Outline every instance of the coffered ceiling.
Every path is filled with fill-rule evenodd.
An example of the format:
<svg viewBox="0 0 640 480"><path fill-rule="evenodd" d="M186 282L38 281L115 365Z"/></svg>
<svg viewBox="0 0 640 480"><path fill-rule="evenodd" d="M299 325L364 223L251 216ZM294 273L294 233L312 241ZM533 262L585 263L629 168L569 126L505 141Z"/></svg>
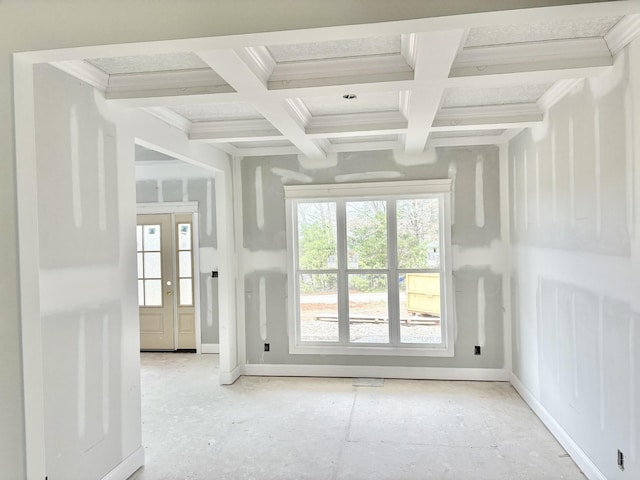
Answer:
<svg viewBox="0 0 640 480"><path fill-rule="evenodd" d="M58 62L54 65L96 86L109 100L133 108L142 108L183 131L194 142L206 142L234 156L296 154L320 160L339 152L391 149L402 151L404 155L421 154L425 148L450 145L492 144L506 142L523 128L540 123L546 110L582 79L598 75L613 66L614 56L638 33L640 22L638 15L603 15L584 16L578 6L571 15L528 23L526 11L510 15L509 22L495 24L492 16L479 16L464 29L443 21L441 29L433 22L426 31L415 31L415 22L399 22L392 28L382 28L379 35L357 36L346 26L332 31L332 38L303 41L295 31L261 35L261 43L247 45L246 39L228 40L225 44L189 51L161 50L152 54L93 58Z"/></svg>

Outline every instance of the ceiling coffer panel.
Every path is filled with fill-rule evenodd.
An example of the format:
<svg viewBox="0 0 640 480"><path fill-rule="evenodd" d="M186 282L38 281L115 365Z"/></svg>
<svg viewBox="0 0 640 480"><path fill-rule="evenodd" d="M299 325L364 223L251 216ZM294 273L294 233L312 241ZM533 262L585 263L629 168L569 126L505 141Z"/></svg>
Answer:
<svg viewBox="0 0 640 480"><path fill-rule="evenodd" d="M195 53L189 52L182 52L178 53L173 53L115 57L87 59L89 63L110 75L159 72L168 71L200 69L209 69L208 65L199 58Z"/></svg>
<svg viewBox="0 0 640 480"><path fill-rule="evenodd" d="M222 120L241 120L262 118L259 112L248 103L242 102L233 102L229 103L220 103L189 105L185 105L172 107L173 111L193 122L221 121Z"/></svg>
<svg viewBox="0 0 640 480"><path fill-rule="evenodd" d="M568 21L554 21L543 23L508 25L499 25L488 27L471 28L465 43L465 48L482 46L545 41L578 38L603 37L622 17L616 16L606 17L585 18Z"/></svg>
<svg viewBox="0 0 640 480"><path fill-rule="evenodd" d="M273 58L277 63L337 58L390 54L399 54L401 42L400 36L381 36L376 37L308 43L285 45L273 45L267 47Z"/></svg>
<svg viewBox="0 0 640 480"><path fill-rule="evenodd" d="M553 84L551 83L544 83L492 88L452 88L446 90L441 104L442 108L446 108L489 105L504 105L509 104L532 103L536 102Z"/></svg>
<svg viewBox="0 0 640 480"><path fill-rule="evenodd" d="M379 112L399 111L399 92L387 92L389 93L359 94L354 98L346 99L341 96L311 97L303 98L302 100L312 116L332 115ZM352 92L346 92L345 95L350 95Z"/></svg>

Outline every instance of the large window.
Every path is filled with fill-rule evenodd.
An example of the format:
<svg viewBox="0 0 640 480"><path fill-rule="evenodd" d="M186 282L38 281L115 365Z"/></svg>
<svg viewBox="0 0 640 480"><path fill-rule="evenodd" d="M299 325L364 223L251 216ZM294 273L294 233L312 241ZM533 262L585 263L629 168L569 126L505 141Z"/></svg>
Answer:
<svg viewBox="0 0 640 480"><path fill-rule="evenodd" d="M450 254L450 180L427 181L391 182L286 187L289 266L289 336L291 353L453 356L453 319Z"/></svg>

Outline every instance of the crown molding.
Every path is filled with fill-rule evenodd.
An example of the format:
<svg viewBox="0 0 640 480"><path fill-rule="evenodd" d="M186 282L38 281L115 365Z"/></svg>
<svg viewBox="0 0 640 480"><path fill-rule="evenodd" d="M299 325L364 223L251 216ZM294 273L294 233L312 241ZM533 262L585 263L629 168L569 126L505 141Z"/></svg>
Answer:
<svg viewBox="0 0 640 480"><path fill-rule="evenodd" d="M94 87L104 94L107 90L110 77L106 72L83 60L72 60L68 61L51 62L51 65L68 74Z"/></svg>
<svg viewBox="0 0 640 480"><path fill-rule="evenodd" d="M409 66L414 70L416 65L417 57L417 37L415 33L401 35L401 54L404 59Z"/></svg>
<svg viewBox="0 0 640 480"><path fill-rule="evenodd" d="M192 122L181 115L166 107L147 107L141 109L166 123L187 133L191 129Z"/></svg>
<svg viewBox="0 0 640 480"><path fill-rule="evenodd" d="M252 69L257 75L266 84L270 77L276 65L276 62L268 50L265 46L259 46L257 47L244 47L244 50L248 56L249 64Z"/></svg>
<svg viewBox="0 0 640 480"><path fill-rule="evenodd" d="M538 99L536 103L543 112L547 112L551 107L557 103L563 98L575 87L581 83L584 79L568 79L566 80L560 80L556 82Z"/></svg>
<svg viewBox="0 0 640 480"><path fill-rule="evenodd" d="M628 15L622 18L604 37L604 39L613 57L617 54L640 34L640 15Z"/></svg>
<svg viewBox="0 0 640 480"><path fill-rule="evenodd" d="M301 126L306 126L311 120L312 116L308 109L304 103L300 98L290 98L285 100L286 104L291 111L293 115L298 121Z"/></svg>

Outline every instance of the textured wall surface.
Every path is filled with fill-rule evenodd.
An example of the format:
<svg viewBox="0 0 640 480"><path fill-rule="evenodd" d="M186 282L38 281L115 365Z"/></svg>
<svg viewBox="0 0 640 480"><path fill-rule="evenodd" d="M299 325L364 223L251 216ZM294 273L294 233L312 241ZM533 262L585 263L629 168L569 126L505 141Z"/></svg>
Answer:
<svg viewBox="0 0 640 480"><path fill-rule="evenodd" d="M498 148L493 147L439 149L424 156L423 161L414 165L407 165L403 158L394 158L392 152L368 152L340 155L337 165L322 169L308 169L301 166L295 156L244 158L241 165L243 214L243 251L247 362L254 363L421 366L502 368L504 359L502 297L502 261L501 250ZM452 228L454 299L457 316L457 331L455 341L455 358L420 357L340 356L288 355L287 319L286 246L284 185L295 184L432 179L453 178L453 224ZM260 309L266 312L266 340L262 339L259 318ZM482 356L473 356L473 347L486 337ZM271 352L263 352L263 341L271 342ZM264 296L259 294L261 278L266 289ZM485 305L481 314L478 305Z"/></svg>
<svg viewBox="0 0 640 480"><path fill-rule="evenodd" d="M217 344L219 340L218 323L218 290L215 280L211 280L211 271L217 268L217 227L215 201L215 182L212 178L193 178L158 180L140 180L136 182L136 198L138 203L145 203L194 201L198 202L199 228L200 265L195 265L195 271L199 271L200 291L200 311L202 344Z"/></svg>
<svg viewBox="0 0 640 480"><path fill-rule="evenodd" d="M640 287L639 183L640 179L640 43L637 41L617 56L614 70L598 78L583 82L551 109L542 127L521 134L509 144L509 165L512 265L513 368L516 375L578 444L608 479L640 477L638 438L640 434L640 339L638 294ZM617 448L626 454L626 470L621 473L616 464Z"/></svg>

